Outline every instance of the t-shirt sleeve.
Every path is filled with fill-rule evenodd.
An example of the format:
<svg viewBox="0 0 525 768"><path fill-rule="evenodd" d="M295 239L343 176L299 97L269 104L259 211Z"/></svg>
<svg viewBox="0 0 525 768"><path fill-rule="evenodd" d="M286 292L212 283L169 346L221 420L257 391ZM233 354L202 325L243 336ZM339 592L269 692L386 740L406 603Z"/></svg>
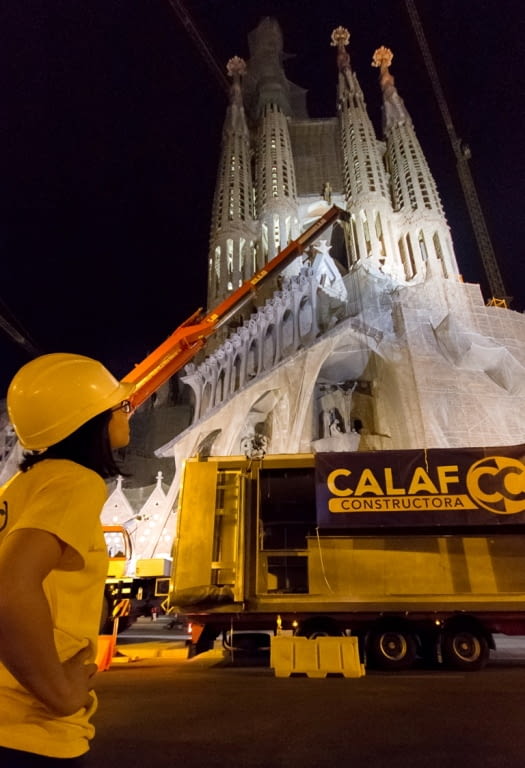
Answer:
<svg viewBox="0 0 525 768"><path fill-rule="evenodd" d="M50 473L43 484L28 500L12 531L21 529L34 528L47 531L55 535L79 554L84 561L92 542L95 527L100 521L101 510L107 497L106 485L101 477L92 471L71 463L65 469L63 464L59 471Z"/></svg>

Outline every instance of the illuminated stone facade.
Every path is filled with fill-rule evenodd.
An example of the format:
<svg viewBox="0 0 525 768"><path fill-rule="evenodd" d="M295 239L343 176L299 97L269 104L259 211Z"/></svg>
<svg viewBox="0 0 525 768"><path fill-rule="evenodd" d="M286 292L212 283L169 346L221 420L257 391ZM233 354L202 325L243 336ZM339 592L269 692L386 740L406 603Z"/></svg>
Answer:
<svg viewBox="0 0 525 768"><path fill-rule="evenodd" d="M337 99L332 117L311 120L306 111L305 91L287 80L284 72L281 30L275 20L266 19L250 34L250 61L234 58L227 64L233 87L224 125L210 232L208 303L212 309L334 204L348 213L248 303L208 343L203 353L136 415L136 428L145 434L136 462L153 453L176 468L173 479L129 491L119 481L103 511L105 523L125 523L133 536L136 558L170 554L183 459L190 456L338 451L493 446L522 443L525 432L525 316L504 308L485 306L479 287L462 282L441 200L410 117L391 76L392 52L379 47L373 56L383 97L383 138L378 140L348 53L349 33L342 27L335 29L331 41L336 50ZM173 428L182 410L169 397L175 386L183 393L190 424ZM11 442L5 442L3 476L14 461Z"/></svg>
<svg viewBox="0 0 525 768"><path fill-rule="evenodd" d="M286 79L282 65L282 43L276 22L266 19L250 36L251 57L232 87L232 104L226 117L214 210L224 210L224 201L242 183L244 200L253 199L250 219L246 207L229 207L229 221L213 216L210 243L210 306L233 291L248 273L234 257L249 245L250 263L258 270L273 254L335 203L349 213L349 221L338 221L237 318L237 326L209 341L206 355L189 364L180 379L192 392L193 424L156 452L159 457L175 456L176 474L166 500L174 505L184 457L191 456L367 450L509 445L522 442L525 424L525 316L507 309L485 306L478 286L462 283L443 206L411 119L390 75L391 51L381 47L373 54L383 96L383 140L377 140L347 49L349 37L345 28L334 30L331 43L336 47L338 87L335 118L309 119L305 111L304 92ZM235 131L251 141L253 179L232 180L232 170L246 166L248 144L242 144L243 162L238 163L232 140ZM225 247L224 231L233 242Z"/></svg>

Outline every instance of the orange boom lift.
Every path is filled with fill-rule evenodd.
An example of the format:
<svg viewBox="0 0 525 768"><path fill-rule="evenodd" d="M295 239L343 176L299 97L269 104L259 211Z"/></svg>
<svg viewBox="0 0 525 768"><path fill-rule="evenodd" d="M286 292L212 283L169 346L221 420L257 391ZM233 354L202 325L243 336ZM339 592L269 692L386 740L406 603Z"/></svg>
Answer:
<svg viewBox="0 0 525 768"><path fill-rule="evenodd" d="M186 320L160 345L130 372L124 377L124 381L137 384L132 399L133 407L138 407L196 355L205 345L208 337L230 318L258 289L262 283L279 269L284 268L336 220L345 216L345 212L337 206L333 206L303 233L230 295L205 315L200 308Z"/></svg>

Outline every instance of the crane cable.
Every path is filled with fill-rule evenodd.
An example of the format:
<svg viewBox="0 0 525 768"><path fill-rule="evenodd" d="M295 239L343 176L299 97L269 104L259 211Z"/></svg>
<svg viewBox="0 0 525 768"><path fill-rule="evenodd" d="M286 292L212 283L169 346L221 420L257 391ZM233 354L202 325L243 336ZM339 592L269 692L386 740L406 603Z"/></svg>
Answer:
<svg viewBox="0 0 525 768"><path fill-rule="evenodd" d="M32 341L28 333L18 320L14 320L18 326L17 328L6 316L6 314L12 315L7 306L0 297L0 327L13 341L24 349L32 357L36 357L42 353Z"/></svg>
<svg viewBox="0 0 525 768"><path fill-rule="evenodd" d="M223 70L218 63L209 45L199 31L189 13L181 0L168 0L169 3L188 33L196 44L199 50L221 87L228 95L230 92L230 85L226 76Z"/></svg>

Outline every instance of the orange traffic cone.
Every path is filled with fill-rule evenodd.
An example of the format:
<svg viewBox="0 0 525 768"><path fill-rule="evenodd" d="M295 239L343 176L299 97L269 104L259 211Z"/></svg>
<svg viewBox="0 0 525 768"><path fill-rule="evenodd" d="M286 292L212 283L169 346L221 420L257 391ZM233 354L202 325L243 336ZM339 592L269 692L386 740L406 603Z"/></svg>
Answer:
<svg viewBox="0 0 525 768"><path fill-rule="evenodd" d="M114 619L113 626L113 633L110 635L99 635L98 637L97 652L95 662L97 664L99 671L105 671L110 668L113 657L115 653L119 619L118 617Z"/></svg>

